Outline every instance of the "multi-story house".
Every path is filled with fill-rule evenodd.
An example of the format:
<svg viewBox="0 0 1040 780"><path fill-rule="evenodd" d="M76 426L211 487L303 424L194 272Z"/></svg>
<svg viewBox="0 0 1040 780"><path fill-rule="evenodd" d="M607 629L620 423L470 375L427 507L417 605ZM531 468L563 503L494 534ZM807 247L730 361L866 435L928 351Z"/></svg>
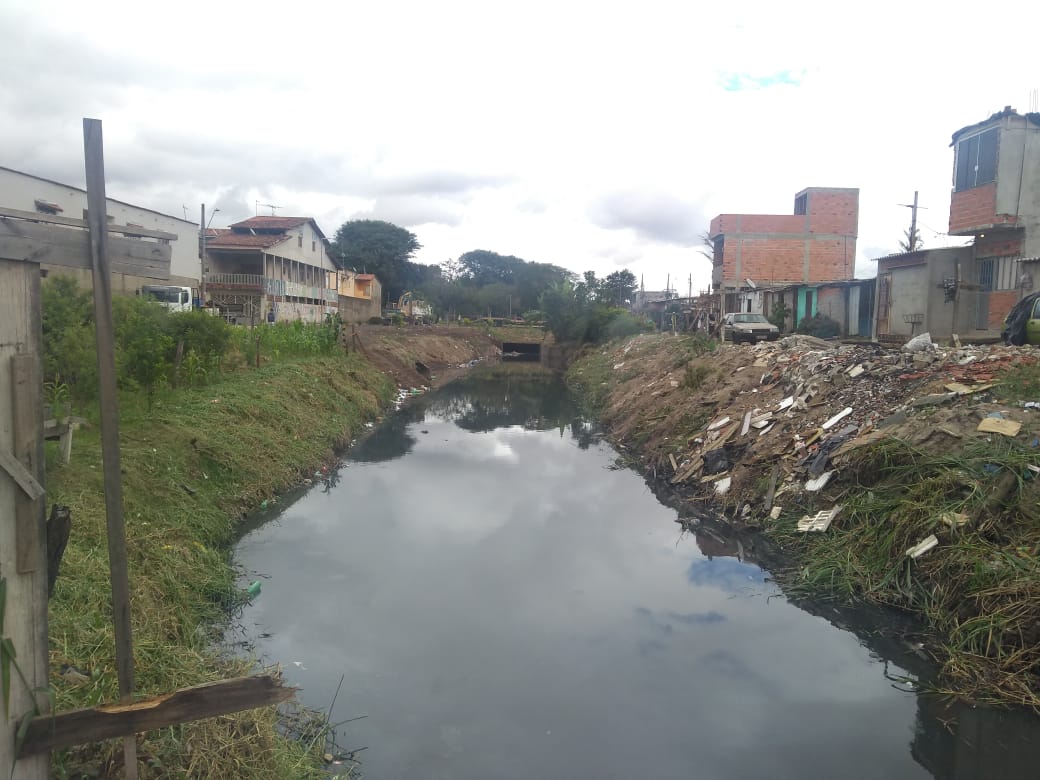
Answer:
<svg viewBox="0 0 1040 780"><path fill-rule="evenodd" d="M1009 106L983 121L960 129L953 134L954 170L949 225L950 235L974 237L972 263L959 280L966 290L974 291L974 326L976 330L999 332L1005 315L1023 294L1032 289L1037 263L1040 259L1040 114L1032 113L1021 115Z"/></svg>
<svg viewBox="0 0 1040 780"><path fill-rule="evenodd" d="M820 283L852 280L854 273L858 227L859 189L810 187L795 195L794 209L792 215L720 214L711 221L709 238L713 246L713 291L722 296L722 312L760 310L763 291L791 288L794 298L794 323L816 312L818 302L816 288Z"/></svg>
<svg viewBox="0 0 1040 780"><path fill-rule="evenodd" d="M257 216L231 225L225 229L208 229L204 241L204 295L207 303L217 306L228 320L240 324L282 320L323 321L326 314L338 313L338 269L329 254L326 237L312 217Z"/></svg>

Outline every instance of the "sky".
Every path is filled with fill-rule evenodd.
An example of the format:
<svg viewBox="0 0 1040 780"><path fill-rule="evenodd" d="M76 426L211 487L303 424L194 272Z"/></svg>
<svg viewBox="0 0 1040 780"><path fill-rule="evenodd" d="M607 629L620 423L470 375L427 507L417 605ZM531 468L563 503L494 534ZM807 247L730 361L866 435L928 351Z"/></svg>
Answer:
<svg viewBox="0 0 1040 780"><path fill-rule="evenodd" d="M1023 112L1033 109L1040 73L1016 26L1038 17L1030 4L1014 0L993 11L976 3L727 3L526 1L222 2L134 3L2 0L0 15L0 165L83 187L82 117L102 119L108 196L197 222L204 202L218 228L257 214L313 216L329 238L348 219L382 219L407 228L420 240L416 261L436 265L478 248L602 276L627 268L650 289L707 290L712 270L700 238L718 213L791 214L795 193L809 186L860 188L860 213L856 276L873 276L875 258L898 250L915 190L920 192L919 228L926 247L965 243L946 235L953 163L951 133L1010 105Z"/></svg>

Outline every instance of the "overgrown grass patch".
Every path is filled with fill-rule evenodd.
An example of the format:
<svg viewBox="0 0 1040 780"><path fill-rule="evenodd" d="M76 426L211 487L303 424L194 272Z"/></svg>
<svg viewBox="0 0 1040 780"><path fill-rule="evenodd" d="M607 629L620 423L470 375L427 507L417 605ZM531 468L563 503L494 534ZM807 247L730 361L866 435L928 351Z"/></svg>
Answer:
<svg viewBox="0 0 1040 780"><path fill-rule="evenodd" d="M861 453L844 473L856 475L830 492L826 501L816 499L781 520L772 532L801 562L782 577L787 590L794 595L855 599L893 606L919 615L934 629L944 678L956 689L983 700L1001 700L1040 708L1040 523L1038 483L1029 467L1039 461L1037 451L1002 436L991 441L977 440L954 454L933 455L896 440L887 440ZM794 530L798 515L841 502L843 509L827 533L802 535ZM914 561L906 551L933 533L940 545ZM962 526L957 518L969 518Z"/></svg>
<svg viewBox="0 0 1040 780"><path fill-rule="evenodd" d="M373 418L393 395L393 383L355 355L271 364L260 369L229 376L202 388L160 392L150 411L140 395L123 395L120 435L137 691L146 696L250 671L249 662L218 656L215 628L239 598L229 555L241 515L295 484ZM118 699L111 621L102 468L97 424L77 433L70 465L48 464L48 500L70 506L74 525L50 607L52 681L59 711ZM140 737L140 750L158 777L241 777L274 778L318 776L319 762L301 746L277 736L275 711L269 708L165 729ZM59 777L106 764L118 751L118 743L101 743L57 755L54 768ZM88 682L70 683L56 674L66 662L90 671Z"/></svg>

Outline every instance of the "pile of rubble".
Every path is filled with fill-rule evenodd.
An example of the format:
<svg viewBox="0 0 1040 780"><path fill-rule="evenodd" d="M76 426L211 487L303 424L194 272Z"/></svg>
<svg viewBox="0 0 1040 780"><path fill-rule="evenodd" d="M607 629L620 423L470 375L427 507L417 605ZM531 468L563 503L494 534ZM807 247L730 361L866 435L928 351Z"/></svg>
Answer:
<svg viewBox="0 0 1040 780"><path fill-rule="evenodd" d="M719 366L718 382L701 402L713 405L713 416L701 431L679 442L669 441L667 460L672 470L670 482L688 492L739 506L743 516L778 515L774 501L784 493L821 491L855 448L892 436L932 449L949 448L968 437L997 435L1034 438L1040 427L1040 404L1010 407L996 402L993 379L1015 363L1036 361L1035 348L993 345L944 348L912 342L897 351L874 346L834 344L810 337L793 336L752 347L726 347L707 359ZM675 390L681 382L669 375L664 389L651 389L663 380L648 383L651 394ZM822 521L811 526L820 531Z"/></svg>

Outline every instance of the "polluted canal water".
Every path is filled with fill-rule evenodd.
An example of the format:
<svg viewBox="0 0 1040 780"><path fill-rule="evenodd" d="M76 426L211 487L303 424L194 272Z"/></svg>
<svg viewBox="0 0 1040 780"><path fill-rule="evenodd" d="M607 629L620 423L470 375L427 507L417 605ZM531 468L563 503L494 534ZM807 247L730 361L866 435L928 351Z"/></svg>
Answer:
<svg viewBox="0 0 1040 780"><path fill-rule="evenodd" d="M337 742L344 748L363 748L361 771L368 778L942 778L1035 777L1040 771L1040 732L1032 716L960 706L954 714L940 700L914 694L909 672L852 632L789 603L761 568L737 558L721 540L681 531L676 511L658 502L638 473L618 466L618 456L559 383L545 378L466 378L412 401L348 452L342 469L261 517L235 550L244 585L261 579L263 593L244 609L240 626L259 658L280 663L304 706L327 712L342 676L330 722L366 716L341 728Z"/></svg>

